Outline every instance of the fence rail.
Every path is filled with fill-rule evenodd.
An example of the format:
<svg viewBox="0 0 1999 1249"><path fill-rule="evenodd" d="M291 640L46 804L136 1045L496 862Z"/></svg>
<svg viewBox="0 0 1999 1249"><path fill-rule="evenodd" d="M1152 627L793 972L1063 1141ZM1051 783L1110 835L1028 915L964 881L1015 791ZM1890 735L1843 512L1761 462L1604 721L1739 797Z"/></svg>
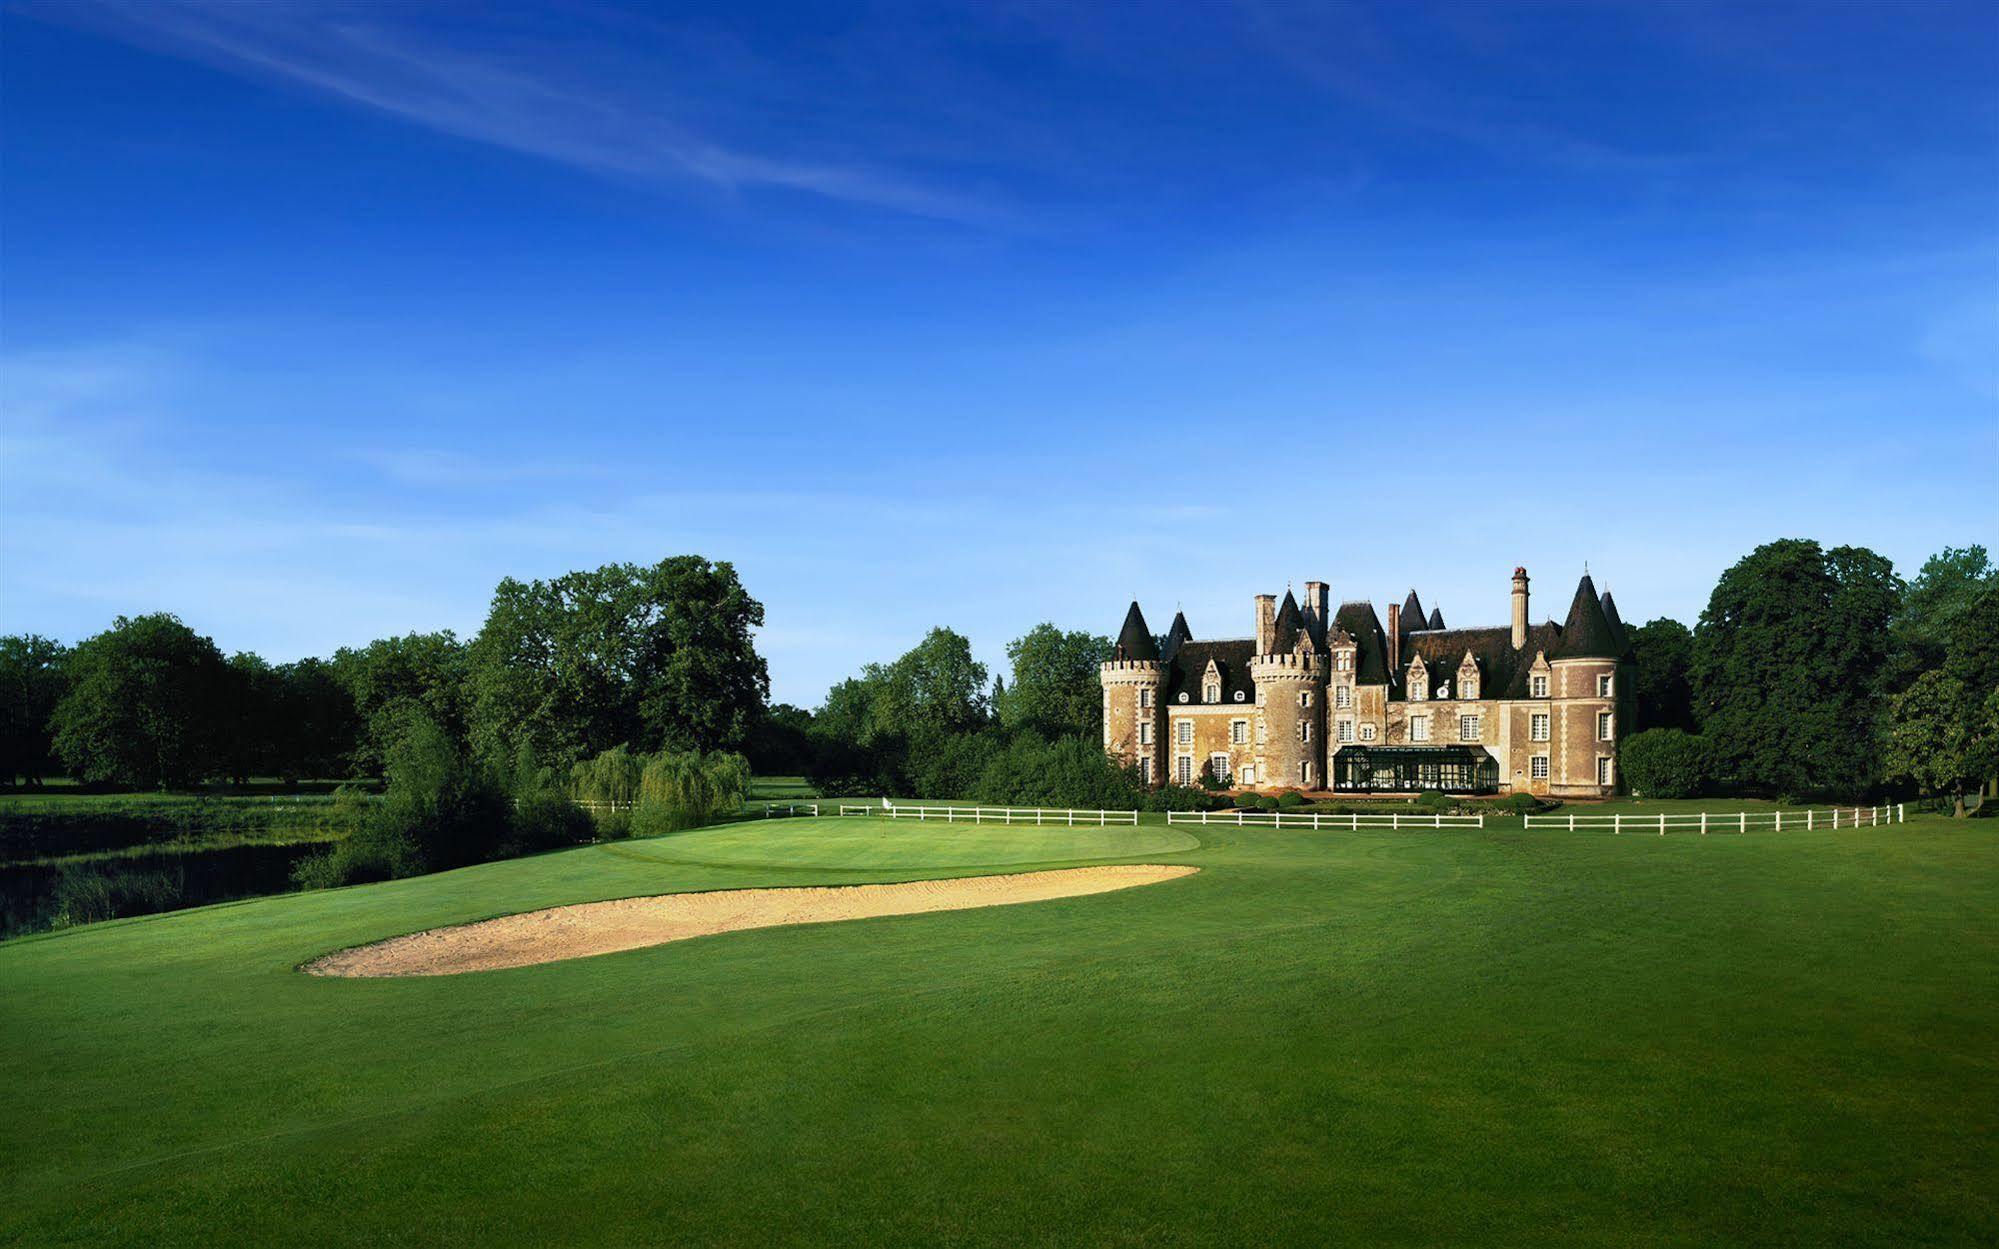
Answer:
<svg viewBox="0 0 1999 1249"><path fill-rule="evenodd" d="M841 804L840 815L865 814L897 819L910 819L951 823L1001 823L1011 825L1137 825L1138 811L1030 808L895 805L861 806Z"/></svg>
<svg viewBox="0 0 1999 1249"><path fill-rule="evenodd" d="M1423 828L1484 828L1484 814L1452 815L1413 813L1345 814L1247 812L1239 811L1168 812L1168 824L1222 825L1240 827L1336 829L1345 830Z"/></svg>
<svg viewBox="0 0 1999 1249"><path fill-rule="evenodd" d="M1755 812L1582 815L1529 815L1523 819L1527 828L1564 828L1575 831L1608 829L1614 833L1635 832L1721 833L1852 828L1905 822L1906 814L1903 803L1883 806Z"/></svg>

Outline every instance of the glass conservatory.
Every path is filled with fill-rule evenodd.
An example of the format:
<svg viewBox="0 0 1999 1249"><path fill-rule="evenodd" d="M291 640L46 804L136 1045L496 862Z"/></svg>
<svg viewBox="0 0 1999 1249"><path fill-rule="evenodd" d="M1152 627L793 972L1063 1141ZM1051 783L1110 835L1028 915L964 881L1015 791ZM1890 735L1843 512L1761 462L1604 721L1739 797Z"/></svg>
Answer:
<svg viewBox="0 0 1999 1249"><path fill-rule="evenodd" d="M1482 747L1481 746L1395 747L1345 746L1334 755L1332 765L1334 790L1356 792L1408 792L1430 790L1475 793L1497 793L1500 776L1498 761Z"/></svg>

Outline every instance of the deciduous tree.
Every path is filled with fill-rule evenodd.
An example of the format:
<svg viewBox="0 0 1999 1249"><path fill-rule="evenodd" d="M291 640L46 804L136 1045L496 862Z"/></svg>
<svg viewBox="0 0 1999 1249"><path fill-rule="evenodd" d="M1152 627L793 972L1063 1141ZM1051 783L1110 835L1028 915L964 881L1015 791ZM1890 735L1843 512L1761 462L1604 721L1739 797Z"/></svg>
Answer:
<svg viewBox="0 0 1999 1249"><path fill-rule="evenodd" d="M68 663L69 688L52 715L55 749L73 778L145 789L186 785L215 774L221 765L219 724L226 711L231 681L227 665L216 645L168 613L117 618L110 629L79 644Z"/></svg>
<svg viewBox="0 0 1999 1249"><path fill-rule="evenodd" d="M57 766L50 720L66 689L64 664L69 652L61 644L37 634L0 636L0 783L13 784L17 778L35 786L55 771Z"/></svg>

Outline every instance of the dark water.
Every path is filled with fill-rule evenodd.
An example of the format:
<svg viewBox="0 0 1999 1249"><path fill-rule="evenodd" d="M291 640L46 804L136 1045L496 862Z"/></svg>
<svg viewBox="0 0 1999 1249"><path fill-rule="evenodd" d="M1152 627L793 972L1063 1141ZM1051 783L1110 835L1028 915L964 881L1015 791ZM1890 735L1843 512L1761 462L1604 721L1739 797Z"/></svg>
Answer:
<svg viewBox="0 0 1999 1249"><path fill-rule="evenodd" d="M290 890L292 868L300 859L325 851L331 842L287 845L241 845L184 853L150 853L85 860L60 866L0 864L0 936L12 936L56 926L165 911Z"/></svg>

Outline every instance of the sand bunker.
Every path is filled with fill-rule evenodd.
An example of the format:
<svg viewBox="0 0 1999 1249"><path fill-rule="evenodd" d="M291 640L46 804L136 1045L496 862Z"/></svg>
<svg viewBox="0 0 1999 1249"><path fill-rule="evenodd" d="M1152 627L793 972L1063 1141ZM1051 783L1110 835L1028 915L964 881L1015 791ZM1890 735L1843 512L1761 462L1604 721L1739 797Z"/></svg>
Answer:
<svg viewBox="0 0 1999 1249"><path fill-rule="evenodd" d="M442 975L524 966L652 946L674 941L750 929L1017 904L1102 893L1193 875L1199 868L1173 865L1113 865L919 882L833 887L764 888L640 897L551 908L459 926L431 930L329 954L304 966L311 974L348 977L386 977Z"/></svg>

